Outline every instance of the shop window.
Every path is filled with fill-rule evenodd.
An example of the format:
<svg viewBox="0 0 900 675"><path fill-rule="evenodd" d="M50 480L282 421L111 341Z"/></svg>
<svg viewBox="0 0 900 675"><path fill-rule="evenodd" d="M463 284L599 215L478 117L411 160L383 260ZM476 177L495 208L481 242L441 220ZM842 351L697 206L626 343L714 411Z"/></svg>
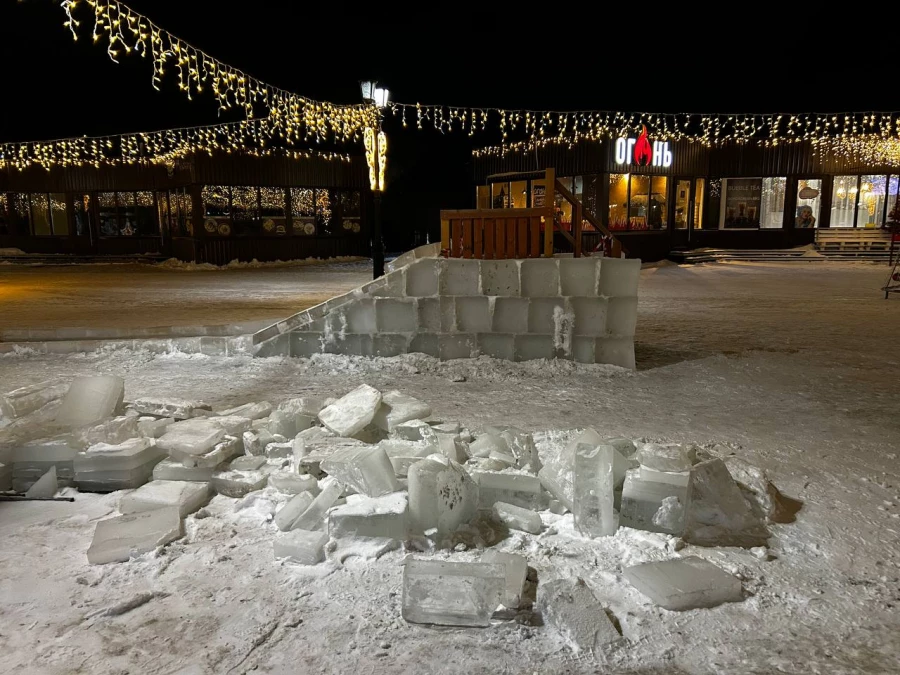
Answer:
<svg viewBox="0 0 900 675"><path fill-rule="evenodd" d="M882 175L864 175L860 177L859 194L859 200L857 211L856 226L860 228L878 228L883 227L885 208L887 202L888 182L888 176Z"/></svg>
<svg viewBox="0 0 900 675"><path fill-rule="evenodd" d="M285 193L284 188L276 187L260 187L260 210L262 222L262 230L264 234L269 235L282 236L287 234L287 213Z"/></svg>
<svg viewBox="0 0 900 675"><path fill-rule="evenodd" d="M235 233L239 235L250 235L259 234L261 229L260 225L258 188L243 186L234 186L231 191L232 197L232 216Z"/></svg>
<svg viewBox="0 0 900 675"><path fill-rule="evenodd" d="M153 193L149 191L139 191L134 193L135 201L135 213L134 217L136 234L143 236L159 236L159 225L157 219Z"/></svg>
<svg viewBox="0 0 900 675"><path fill-rule="evenodd" d="M315 218L316 230L318 234L329 236L337 233L335 231L336 226L334 210L333 211L335 202L334 197L330 190L324 189L317 189L315 192Z"/></svg>
<svg viewBox="0 0 900 675"><path fill-rule="evenodd" d="M814 228L818 226L820 213L822 180L818 179L802 179L797 182L797 204L795 218L795 228L804 229Z"/></svg>
<svg viewBox="0 0 900 675"><path fill-rule="evenodd" d="M512 208L527 208L528 192L528 181L516 181L510 183L510 199Z"/></svg>
<svg viewBox="0 0 900 675"><path fill-rule="evenodd" d="M854 214L858 190L858 176L835 176L833 181L830 227L853 227L855 219Z"/></svg>
<svg viewBox="0 0 900 675"><path fill-rule="evenodd" d="M38 236L52 235L50 210L49 205L48 195L44 193L35 193L30 195L30 199L33 227L32 234Z"/></svg>
<svg viewBox="0 0 900 675"><path fill-rule="evenodd" d="M7 235L11 234L11 216L9 210L9 201L6 193L0 193L0 235Z"/></svg>
<svg viewBox="0 0 900 675"><path fill-rule="evenodd" d="M650 177L641 175L631 175L630 179L629 192L628 223L631 230L645 230L649 229L650 191Z"/></svg>
<svg viewBox="0 0 900 675"><path fill-rule="evenodd" d="M117 201L120 219L120 227L119 234L123 236L135 236L138 232L137 227L136 206L134 193L128 192L117 192Z"/></svg>
<svg viewBox="0 0 900 675"><path fill-rule="evenodd" d="M668 211L667 200L668 177L625 174L611 174L609 192L609 229L639 231L653 229L657 230L666 228Z"/></svg>
<svg viewBox="0 0 900 675"><path fill-rule="evenodd" d="M74 215L76 234L79 236L89 236L91 231L91 194L82 194L76 196L74 202Z"/></svg>
<svg viewBox="0 0 900 675"><path fill-rule="evenodd" d="M69 234L69 228L66 204L66 197L65 193L53 193L49 195L52 226L52 233L56 236L64 236Z"/></svg>
<svg viewBox="0 0 900 675"><path fill-rule="evenodd" d="M204 231L209 235L229 236L233 230L231 214L231 190L230 186L214 185L204 185L201 189L201 195L204 211ZM170 208L178 208L175 204Z"/></svg>
<svg viewBox="0 0 900 675"><path fill-rule="evenodd" d="M668 186L668 178L664 176L657 176L650 178L651 186L649 198L647 215L649 228L656 230L666 229L668 216L667 190Z"/></svg>
<svg viewBox="0 0 900 675"><path fill-rule="evenodd" d="M610 230L625 230L629 229L628 209L628 194L629 174L610 174L609 181L608 226Z"/></svg>
<svg viewBox="0 0 900 675"><path fill-rule="evenodd" d="M316 235L315 216L315 193L313 189L307 188L290 188L292 226L294 234L311 235Z"/></svg>
<svg viewBox="0 0 900 675"><path fill-rule="evenodd" d="M575 183L576 195L581 201L586 213L588 213L595 219L599 219L600 215L598 211L599 179L598 175L588 175L575 177ZM589 230L594 230L593 225L587 223L583 226Z"/></svg>
<svg viewBox="0 0 900 675"><path fill-rule="evenodd" d="M340 203L342 229L348 233L358 234L361 230L361 196L359 191L342 191L338 193Z"/></svg>
<svg viewBox="0 0 900 675"><path fill-rule="evenodd" d="M18 234L31 234L31 216L28 195L24 193L14 193L9 196L10 201L9 208L12 229Z"/></svg>
<svg viewBox="0 0 900 675"><path fill-rule="evenodd" d="M894 210L897 202L898 194L898 188L900 188L900 177L893 175L889 177L888 190L888 195L886 207L886 222L892 221L891 214Z"/></svg>
<svg viewBox="0 0 900 675"><path fill-rule="evenodd" d="M760 227L769 229L782 228L784 223L784 207L786 184L786 178L781 177L762 178Z"/></svg>
<svg viewBox="0 0 900 675"><path fill-rule="evenodd" d="M492 203L492 208L502 209L511 208L510 185L508 182L502 182L500 183L494 183L491 185Z"/></svg>
<svg viewBox="0 0 900 675"><path fill-rule="evenodd" d="M693 224L695 229L702 229L703 225L705 189L705 179L701 178L696 178L695 183L694 208L693 216L694 220Z"/></svg>
<svg viewBox="0 0 900 675"><path fill-rule="evenodd" d="M675 229L687 229L690 208L691 188L691 180L678 180L675 185L674 206L674 225Z"/></svg>
<svg viewBox="0 0 900 675"><path fill-rule="evenodd" d="M721 204L719 212L719 227L725 229L755 229L760 227L763 220L763 192L764 178L728 178L721 180ZM777 227L783 222L783 182L781 188L781 219ZM764 179L768 181L785 179ZM773 202L773 208L777 206L777 202ZM768 188L772 189L771 182Z"/></svg>
<svg viewBox="0 0 900 675"><path fill-rule="evenodd" d="M180 236L191 236L193 233L193 201L192 196L188 188L178 188L173 191L172 195L174 198L174 207L172 197L170 197L170 208L177 208L177 218L175 230Z"/></svg>
<svg viewBox="0 0 900 675"><path fill-rule="evenodd" d="M116 192L97 192L98 213L99 227L101 236L117 236L119 229L119 215L116 196Z"/></svg>

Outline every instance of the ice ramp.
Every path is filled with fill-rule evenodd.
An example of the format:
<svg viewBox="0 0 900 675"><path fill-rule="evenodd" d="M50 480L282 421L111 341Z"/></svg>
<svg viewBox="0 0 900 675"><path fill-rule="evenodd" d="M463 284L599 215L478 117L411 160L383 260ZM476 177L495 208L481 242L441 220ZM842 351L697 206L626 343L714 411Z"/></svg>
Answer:
<svg viewBox="0 0 900 675"><path fill-rule="evenodd" d="M596 257L581 258L561 257L514 260L481 260L437 257L437 247L433 245L410 251L394 261L385 276L265 328L252 336L252 352L258 356L309 357L317 353L388 357L417 351L444 360L484 355L512 361L561 358L586 363L604 363L634 369L634 341L640 260Z"/></svg>

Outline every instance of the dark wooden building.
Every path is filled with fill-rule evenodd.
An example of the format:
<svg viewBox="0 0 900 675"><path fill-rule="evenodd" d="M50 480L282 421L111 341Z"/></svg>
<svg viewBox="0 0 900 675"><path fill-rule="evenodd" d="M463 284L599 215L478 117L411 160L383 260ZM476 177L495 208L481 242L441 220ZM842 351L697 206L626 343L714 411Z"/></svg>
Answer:
<svg viewBox="0 0 900 675"><path fill-rule="evenodd" d="M531 180L541 172L551 167L567 189L579 197L586 210L618 237L630 256L650 261L664 258L671 250L709 247L759 249L787 248L813 243L817 228L882 228L897 198L900 177L897 167L865 165L838 155L817 153L809 143L788 144L767 148L749 144L709 148L688 141L663 143L645 138L646 153L640 153L640 138L618 139L601 142L582 141L572 148L552 144L526 152L474 157L475 183L489 187L490 205L484 204L485 190L482 186L479 206L531 207ZM571 218L571 207L560 201L558 219L564 223Z"/></svg>
<svg viewBox="0 0 900 675"><path fill-rule="evenodd" d="M29 253L94 255L156 255L221 265L235 259L244 261L368 255L371 202L365 158L329 159L322 157L257 157L235 154L214 155L199 155L179 160L173 165L135 165L17 170L0 170L0 248L17 248Z"/></svg>

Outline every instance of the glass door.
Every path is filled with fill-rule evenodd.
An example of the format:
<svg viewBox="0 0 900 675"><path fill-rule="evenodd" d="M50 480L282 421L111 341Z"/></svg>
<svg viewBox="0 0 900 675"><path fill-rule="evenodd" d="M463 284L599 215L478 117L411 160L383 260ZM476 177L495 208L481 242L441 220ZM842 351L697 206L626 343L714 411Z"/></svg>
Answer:
<svg viewBox="0 0 900 675"><path fill-rule="evenodd" d="M703 221L703 210L705 183L705 178L676 178L674 182L673 215L673 226L675 230L687 230L689 241L693 231L701 229Z"/></svg>

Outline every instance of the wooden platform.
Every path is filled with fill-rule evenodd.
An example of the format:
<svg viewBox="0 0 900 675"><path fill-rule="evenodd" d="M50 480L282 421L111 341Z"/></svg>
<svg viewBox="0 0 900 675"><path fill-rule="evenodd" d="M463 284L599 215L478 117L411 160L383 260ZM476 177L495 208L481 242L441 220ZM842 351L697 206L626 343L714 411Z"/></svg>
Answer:
<svg viewBox="0 0 900 675"><path fill-rule="evenodd" d="M851 228L828 228L817 230L815 242L817 250L824 254L841 254L849 257L854 254L873 253L888 253L890 249L891 235L889 231L881 229Z"/></svg>

